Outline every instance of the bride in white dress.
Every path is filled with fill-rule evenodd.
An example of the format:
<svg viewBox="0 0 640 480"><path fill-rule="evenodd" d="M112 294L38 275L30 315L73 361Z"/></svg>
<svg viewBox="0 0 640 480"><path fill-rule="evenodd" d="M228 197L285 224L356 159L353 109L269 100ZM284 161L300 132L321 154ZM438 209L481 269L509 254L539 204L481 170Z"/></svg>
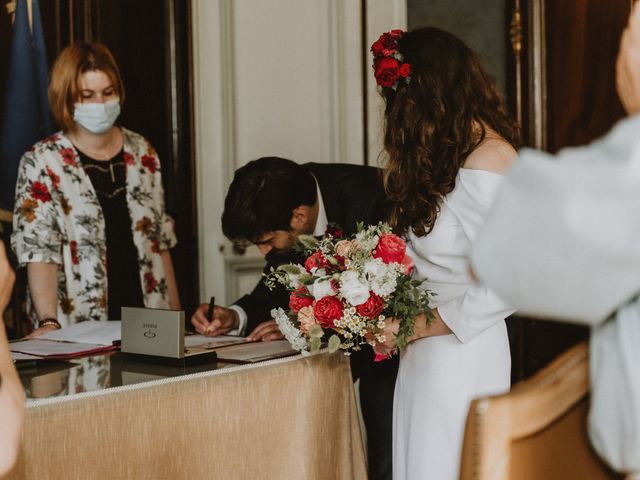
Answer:
<svg viewBox="0 0 640 480"><path fill-rule="evenodd" d="M505 318L514 311L485 286L476 284L470 276L468 258L471 246L501 184L502 174L516 155L518 132L490 78L485 72L477 56L455 36L436 28L424 28L406 33L395 31L384 34L372 48L376 77L386 104L385 148L389 157L385 169L385 185L392 205L391 224L408 239L408 251L415 261L414 277L424 281L424 287L437 294L433 301L434 322L427 326L424 315L416 319L415 334L401 356L394 400L393 451L393 479L398 480L410 479L453 480L458 478L464 426L469 405L474 397L507 392L510 386L510 354ZM387 318L386 343L375 348L381 353L391 351L398 323ZM395 59L398 72L394 79L393 62L385 59Z"/></svg>

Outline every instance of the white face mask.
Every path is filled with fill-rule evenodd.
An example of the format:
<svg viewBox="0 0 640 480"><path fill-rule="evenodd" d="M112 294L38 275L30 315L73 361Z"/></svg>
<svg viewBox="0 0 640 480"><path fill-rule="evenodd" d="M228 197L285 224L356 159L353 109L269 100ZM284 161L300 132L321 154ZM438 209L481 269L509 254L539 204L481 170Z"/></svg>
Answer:
<svg viewBox="0 0 640 480"><path fill-rule="evenodd" d="M114 124L120 113L120 99L115 99L102 103L76 103L74 106L74 121L90 132L96 134L101 134L107 132Z"/></svg>

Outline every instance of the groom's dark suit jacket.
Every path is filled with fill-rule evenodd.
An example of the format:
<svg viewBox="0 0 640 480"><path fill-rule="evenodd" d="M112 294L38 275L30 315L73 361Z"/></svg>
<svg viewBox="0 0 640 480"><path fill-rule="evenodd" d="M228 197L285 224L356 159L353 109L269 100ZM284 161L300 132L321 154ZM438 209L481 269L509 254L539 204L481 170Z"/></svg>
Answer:
<svg viewBox="0 0 640 480"><path fill-rule="evenodd" d="M346 164L323 164L309 163L304 165L317 179L328 221L341 227L347 236L355 233L357 223L374 224L386 219L388 212L380 168ZM369 479L391 478L391 432L393 393L398 364L398 358L377 363L373 362L373 350L366 345L363 350L351 355L351 364L354 380L360 378L360 393L363 415L368 434ZM251 332L258 324L272 318L270 310L277 307L288 308L289 294L282 286L270 291L261 280L251 292L234 303L243 308L248 315L247 333ZM286 263L301 263L305 260L294 252L272 252L266 256L267 264L265 268L266 274L273 267Z"/></svg>

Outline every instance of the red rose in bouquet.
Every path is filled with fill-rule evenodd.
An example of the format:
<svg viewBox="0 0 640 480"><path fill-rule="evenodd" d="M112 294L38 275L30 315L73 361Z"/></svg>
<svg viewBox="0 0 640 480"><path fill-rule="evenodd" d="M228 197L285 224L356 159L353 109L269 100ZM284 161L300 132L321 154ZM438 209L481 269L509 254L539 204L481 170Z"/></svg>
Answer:
<svg viewBox="0 0 640 480"><path fill-rule="evenodd" d="M375 318L379 316L382 312L384 308L384 303L383 299L371 291L370 293L369 299L364 303L356 307L356 312L360 315L367 318Z"/></svg>
<svg viewBox="0 0 640 480"><path fill-rule="evenodd" d="M334 328L334 322L342 317L343 313L343 306L340 300L333 296L325 296L316 302L313 309L314 316L319 324L324 328Z"/></svg>
<svg viewBox="0 0 640 480"><path fill-rule="evenodd" d="M289 308L296 312L305 307L312 305L314 300L305 286L302 286L292 292L290 296L289 303Z"/></svg>
<svg viewBox="0 0 640 480"><path fill-rule="evenodd" d="M399 237L393 234L383 234L380 238L378 245L373 254L373 258L380 258L385 264L394 263L402 263L405 258L406 250L406 243Z"/></svg>
<svg viewBox="0 0 640 480"><path fill-rule="evenodd" d="M311 273L313 269L322 268L328 267L329 263L322 253L320 251L316 251L310 256L306 260L304 264L306 270Z"/></svg>
<svg viewBox="0 0 640 480"><path fill-rule="evenodd" d="M342 229L336 225L332 224L329 224L326 228L324 236L331 236L334 238L341 238L345 235Z"/></svg>

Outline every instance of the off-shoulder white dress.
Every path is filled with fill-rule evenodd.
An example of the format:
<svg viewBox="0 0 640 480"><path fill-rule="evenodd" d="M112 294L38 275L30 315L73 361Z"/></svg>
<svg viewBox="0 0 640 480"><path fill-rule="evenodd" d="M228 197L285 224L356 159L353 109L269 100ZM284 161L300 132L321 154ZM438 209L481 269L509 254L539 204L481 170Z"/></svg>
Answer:
<svg viewBox="0 0 640 480"><path fill-rule="evenodd" d="M424 286L437 294L433 303L453 334L421 339L410 344L402 354L395 388L393 438L393 479L406 479L453 480L458 478L460 457L467 410L472 399L484 395L504 393L510 388L510 353L505 318L514 311L485 286L474 284L468 273L468 257L472 243L485 218L503 177L490 171L461 169L457 177L455 189L444 198L439 216L432 231L423 238L410 234L408 253L415 259L415 278L426 279Z"/></svg>

